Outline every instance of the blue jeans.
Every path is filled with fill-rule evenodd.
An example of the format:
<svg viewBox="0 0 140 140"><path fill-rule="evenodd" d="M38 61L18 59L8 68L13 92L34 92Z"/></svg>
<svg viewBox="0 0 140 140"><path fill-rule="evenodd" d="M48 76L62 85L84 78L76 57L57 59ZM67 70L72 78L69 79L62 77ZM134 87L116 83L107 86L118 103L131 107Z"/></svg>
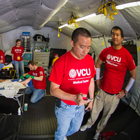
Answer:
<svg viewBox="0 0 140 140"><path fill-rule="evenodd" d="M23 61L14 61L14 65L16 70L16 77L19 77L19 69L20 67L21 75L25 74L24 73L24 66Z"/></svg>
<svg viewBox="0 0 140 140"><path fill-rule="evenodd" d="M30 88L29 86L25 91L25 94L29 94L33 93L33 95L31 96L31 100L30 98L31 103L35 103L43 97L44 97L45 91L46 90L38 89L34 88L33 84Z"/></svg>
<svg viewBox="0 0 140 140"><path fill-rule="evenodd" d="M55 140L63 140L65 136L69 136L78 131L81 125L83 119L85 106L84 105L80 106L76 105L68 105L62 101L61 102L61 106L59 107L55 106L55 113L57 120L57 125L58 123L57 130L55 132Z"/></svg>
<svg viewBox="0 0 140 140"><path fill-rule="evenodd" d="M4 64L2 62L0 65L0 71L4 66Z"/></svg>

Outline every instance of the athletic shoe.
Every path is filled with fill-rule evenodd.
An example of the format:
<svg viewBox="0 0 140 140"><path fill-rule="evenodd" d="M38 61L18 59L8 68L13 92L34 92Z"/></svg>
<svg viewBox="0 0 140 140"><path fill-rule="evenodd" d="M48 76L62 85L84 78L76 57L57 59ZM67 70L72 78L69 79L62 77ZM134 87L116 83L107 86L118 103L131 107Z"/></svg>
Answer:
<svg viewBox="0 0 140 140"><path fill-rule="evenodd" d="M64 140L68 140L67 137L64 137Z"/></svg>
<svg viewBox="0 0 140 140"><path fill-rule="evenodd" d="M100 135L100 133L95 133L95 136L94 134L93 140L98 140L98 139Z"/></svg>
<svg viewBox="0 0 140 140"><path fill-rule="evenodd" d="M80 131L85 131L86 129L91 128L86 125L83 125L80 129Z"/></svg>

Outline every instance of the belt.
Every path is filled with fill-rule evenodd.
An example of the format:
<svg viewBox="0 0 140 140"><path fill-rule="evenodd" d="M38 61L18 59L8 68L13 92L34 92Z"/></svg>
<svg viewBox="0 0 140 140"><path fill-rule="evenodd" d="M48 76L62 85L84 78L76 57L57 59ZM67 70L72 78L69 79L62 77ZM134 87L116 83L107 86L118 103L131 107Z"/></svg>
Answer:
<svg viewBox="0 0 140 140"><path fill-rule="evenodd" d="M116 95L120 93L113 94L103 91L106 93L110 95Z"/></svg>

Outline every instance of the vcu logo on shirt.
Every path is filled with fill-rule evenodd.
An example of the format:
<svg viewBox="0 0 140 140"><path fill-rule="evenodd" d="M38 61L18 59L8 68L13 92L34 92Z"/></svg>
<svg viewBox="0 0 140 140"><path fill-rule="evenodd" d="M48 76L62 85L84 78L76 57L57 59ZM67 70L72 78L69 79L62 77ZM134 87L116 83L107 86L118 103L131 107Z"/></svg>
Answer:
<svg viewBox="0 0 140 140"><path fill-rule="evenodd" d="M121 57L119 57L108 54L107 57L108 60L111 60L117 62L121 62Z"/></svg>
<svg viewBox="0 0 140 140"><path fill-rule="evenodd" d="M77 76L79 77L83 76L87 76L91 75L91 72L90 68L85 68L87 69L71 69L69 72L69 77L74 78Z"/></svg>
<svg viewBox="0 0 140 140"><path fill-rule="evenodd" d="M20 49L15 49L16 54L17 53L21 53L22 50Z"/></svg>
<svg viewBox="0 0 140 140"><path fill-rule="evenodd" d="M33 72L33 76L38 76L36 75L38 74Z"/></svg>
<svg viewBox="0 0 140 140"><path fill-rule="evenodd" d="M40 71L40 74L43 75L43 71Z"/></svg>

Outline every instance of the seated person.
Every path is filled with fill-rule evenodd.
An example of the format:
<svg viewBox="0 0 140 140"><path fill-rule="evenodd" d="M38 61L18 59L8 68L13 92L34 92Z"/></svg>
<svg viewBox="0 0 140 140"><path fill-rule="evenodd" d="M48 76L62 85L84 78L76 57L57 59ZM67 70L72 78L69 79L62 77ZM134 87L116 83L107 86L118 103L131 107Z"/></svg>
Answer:
<svg viewBox="0 0 140 140"><path fill-rule="evenodd" d="M5 59L5 55L3 51L1 49L0 52L0 70L4 67Z"/></svg>
<svg viewBox="0 0 140 140"><path fill-rule="evenodd" d="M28 62L28 66L30 70L28 73L23 74L20 78L20 79L24 79L22 78L25 77L29 79L30 80L34 79L33 80L33 84L30 88L29 86L25 91L25 94L29 94L33 93L33 95L31 97L30 101L33 103L35 103L43 97L44 97L46 88L46 80L45 73L43 68L39 66L37 66L35 62L31 60L31 61Z"/></svg>

